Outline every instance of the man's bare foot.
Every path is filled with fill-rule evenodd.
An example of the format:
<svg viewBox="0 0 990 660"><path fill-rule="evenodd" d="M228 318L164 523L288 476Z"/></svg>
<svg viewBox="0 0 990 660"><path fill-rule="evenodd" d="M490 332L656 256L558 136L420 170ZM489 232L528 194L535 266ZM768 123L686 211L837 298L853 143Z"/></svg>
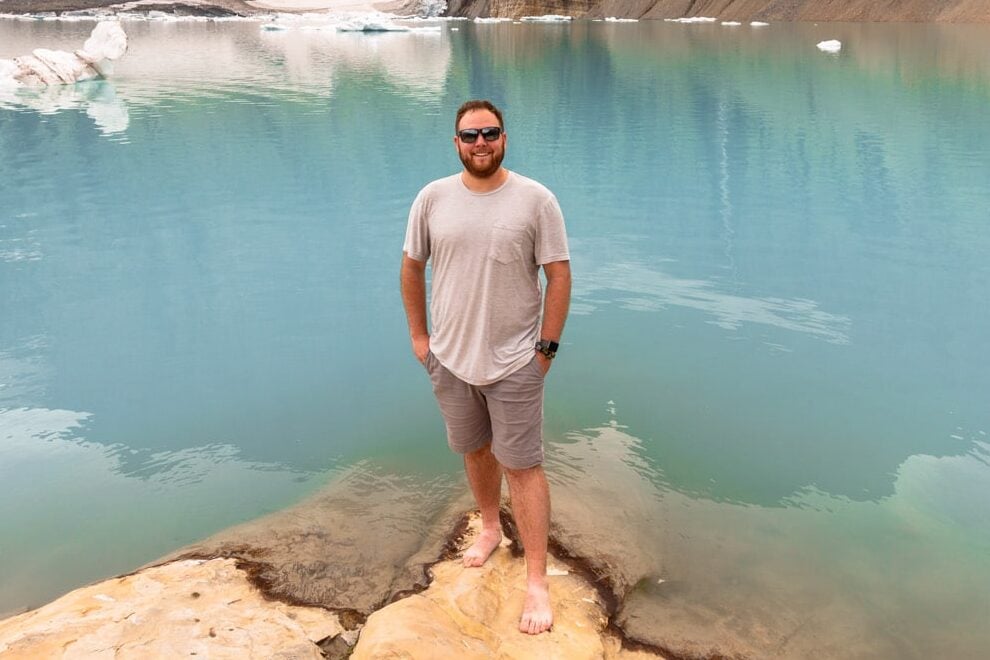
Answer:
<svg viewBox="0 0 990 660"><path fill-rule="evenodd" d="M474 544L464 553L463 560L464 567L479 567L483 565L491 554L499 545L502 538L501 531L497 529L482 530Z"/></svg>
<svg viewBox="0 0 990 660"><path fill-rule="evenodd" d="M552 629L553 621L553 616L550 603L549 586L545 583L529 583L519 626L519 631L533 635L538 634Z"/></svg>

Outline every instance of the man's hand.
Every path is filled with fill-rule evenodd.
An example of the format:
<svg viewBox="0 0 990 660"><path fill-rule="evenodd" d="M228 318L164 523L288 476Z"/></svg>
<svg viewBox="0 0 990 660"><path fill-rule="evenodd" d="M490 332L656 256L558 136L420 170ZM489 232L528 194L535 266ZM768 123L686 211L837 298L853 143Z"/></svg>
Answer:
<svg viewBox="0 0 990 660"><path fill-rule="evenodd" d="M543 370L543 374L546 375L549 371L553 361L548 358L541 352L536 353L537 359L541 366Z"/></svg>
<svg viewBox="0 0 990 660"><path fill-rule="evenodd" d="M426 359L430 349L430 339L429 335L420 335L412 337L412 346L415 357L420 363L425 364Z"/></svg>

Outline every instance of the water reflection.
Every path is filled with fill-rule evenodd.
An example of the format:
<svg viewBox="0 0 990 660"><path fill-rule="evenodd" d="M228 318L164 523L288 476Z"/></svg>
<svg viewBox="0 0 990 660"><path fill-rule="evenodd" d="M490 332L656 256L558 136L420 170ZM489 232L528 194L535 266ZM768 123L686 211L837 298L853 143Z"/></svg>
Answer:
<svg viewBox="0 0 990 660"><path fill-rule="evenodd" d="M24 87L14 88L0 86L0 109L29 109L43 115L51 115L61 111L81 109L94 121L98 129L105 135L109 135L125 132L129 124L129 115L127 104L119 97L113 84L106 80L93 80L69 85L53 85L41 87Z"/></svg>
<svg viewBox="0 0 990 660"><path fill-rule="evenodd" d="M576 312L587 314L600 310L602 300L611 298L624 308L637 311L661 311L670 306L677 306L701 311L713 317L712 323L727 330L735 330L745 323L768 325L781 329L808 334L834 344L848 344L850 318L821 310L815 301L772 297L762 298L739 296L719 291L717 282L676 278L648 265L630 262L619 264L605 263L592 267L575 288Z"/></svg>
<svg viewBox="0 0 990 660"><path fill-rule="evenodd" d="M451 60L448 34L436 29L417 28L409 32L380 34L338 33L334 24L314 17L295 19L290 30L273 32L260 31L256 22L222 23L178 22L123 22L130 42L128 53L115 65L112 80L38 89L0 87L0 108L35 110L44 114L79 108L85 109L105 134L123 132L128 126L128 106L142 106L182 98L227 98L253 94L252 104L264 104L271 95L300 100L333 96L337 77L343 72L369 77L380 76L395 93L435 104L443 89ZM17 34L23 22L0 21L0 58L13 55L16 48L48 47L72 41L87 28L70 23L51 26L46 30L30 29Z"/></svg>

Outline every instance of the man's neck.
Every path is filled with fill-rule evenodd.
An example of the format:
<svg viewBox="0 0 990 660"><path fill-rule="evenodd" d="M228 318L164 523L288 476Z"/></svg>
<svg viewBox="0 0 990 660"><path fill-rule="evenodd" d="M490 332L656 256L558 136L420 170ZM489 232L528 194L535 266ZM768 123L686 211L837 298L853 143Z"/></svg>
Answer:
<svg viewBox="0 0 990 660"><path fill-rule="evenodd" d="M485 193L493 191L502 186L506 181L509 175L509 171L501 166L497 171L490 176L486 177L477 177L464 170L461 175L462 181L469 190L476 193Z"/></svg>

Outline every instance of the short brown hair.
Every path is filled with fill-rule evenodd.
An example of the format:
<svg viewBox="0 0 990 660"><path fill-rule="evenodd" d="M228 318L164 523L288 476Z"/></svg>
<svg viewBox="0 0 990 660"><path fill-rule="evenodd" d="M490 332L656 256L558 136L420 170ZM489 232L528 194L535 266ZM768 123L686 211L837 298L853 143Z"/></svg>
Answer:
<svg viewBox="0 0 990 660"><path fill-rule="evenodd" d="M459 129L459 123L465 114L471 111L480 110L487 110L491 112L497 117L500 128L504 129L503 117L501 111L493 104L487 100L470 100L461 105L457 112L455 120L455 134Z"/></svg>

